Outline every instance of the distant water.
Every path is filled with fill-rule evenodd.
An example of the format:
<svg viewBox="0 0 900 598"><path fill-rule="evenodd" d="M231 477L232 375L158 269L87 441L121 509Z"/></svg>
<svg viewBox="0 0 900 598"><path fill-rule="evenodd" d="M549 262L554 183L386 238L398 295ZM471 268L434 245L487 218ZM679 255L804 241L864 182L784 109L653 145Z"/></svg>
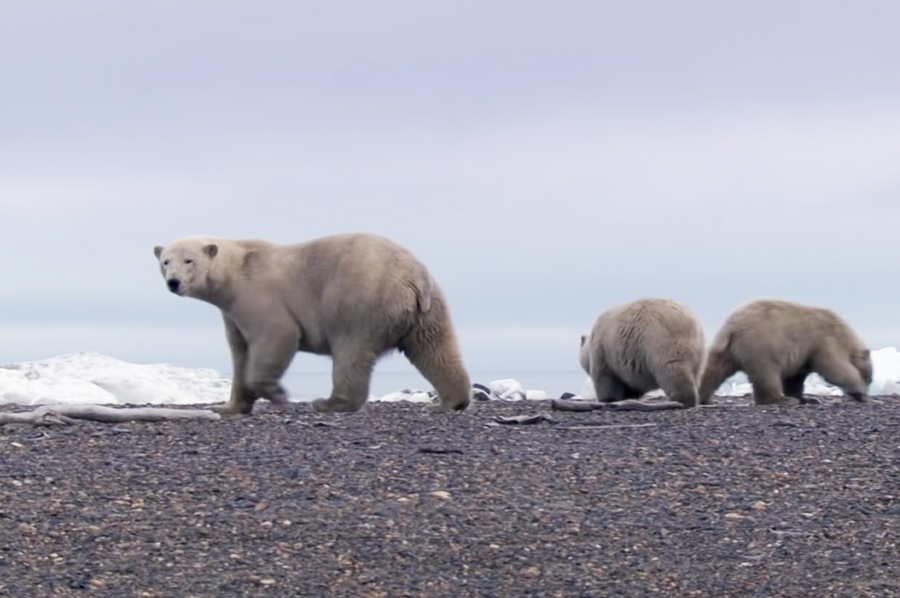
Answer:
<svg viewBox="0 0 900 598"><path fill-rule="evenodd" d="M586 373L575 371L564 371L539 372L531 371L471 371L470 376L473 383L487 384L495 380L513 378L528 390L544 390L551 396L558 396L565 392L580 393L587 378ZM282 380L292 398L303 400L328 396L332 390L331 372L295 372L289 371ZM380 396L405 389L427 391L432 390L432 385L415 371L380 371L376 370L371 380L370 395Z"/></svg>

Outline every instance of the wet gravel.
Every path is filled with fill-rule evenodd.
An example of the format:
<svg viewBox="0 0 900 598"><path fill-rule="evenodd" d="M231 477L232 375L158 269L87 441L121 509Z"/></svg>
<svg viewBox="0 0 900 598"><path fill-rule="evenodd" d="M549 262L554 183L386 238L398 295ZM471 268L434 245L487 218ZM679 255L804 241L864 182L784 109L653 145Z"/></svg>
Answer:
<svg viewBox="0 0 900 598"><path fill-rule="evenodd" d="M477 403L470 414L434 415L410 403L371 403L356 415L315 416L302 404L289 416L266 413L220 421L110 424L84 422L70 427L4 426L0 435L0 596L132 596L155 597L287 596L397 597L402 596L900 596L900 398L880 397L862 405L841 398L805 408L747 407L747 399L730 399L721 407L659 412L555 412L546 401ZM554 421L500 426L494 417L546 412Z"/></svg>

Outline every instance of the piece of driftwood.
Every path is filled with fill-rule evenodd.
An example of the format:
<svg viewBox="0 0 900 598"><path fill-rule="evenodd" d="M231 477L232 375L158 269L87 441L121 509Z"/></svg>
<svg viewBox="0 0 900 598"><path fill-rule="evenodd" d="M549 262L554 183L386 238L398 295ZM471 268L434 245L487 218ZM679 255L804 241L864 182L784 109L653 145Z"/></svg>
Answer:
<svg viewBox="0 0 900 598"><path fill-rule="evenodd" d="M42 406L28 412L8 412L0 413L0 424L30 424L35 426L72 425L78 420L88 420L106 423L118 423L132 421L154 422L178 419L186 419L216 421L221 419L221 415L211 410L199 409L180 409L145 407L137 408L114 408L96 405L60 404Z"/></svg>
<svg viewBox="0 0 900 598"><path fill-rule="evenodd" d="M577 412L590 412L603 408L603 404L595 401L583 400L553 399L551 403L551 407L553 410Z"/></svg>
<svg viewBox="0 0 900 598"><path fill-rule="evenodd" d="M578 424L563 426L556 426L555 429L560 430L577 430L600 429L612 429L635 428L643 428L656 427L657 423L624 424L611 424L604 422L586 422Z"/></svg>
<svg viewBox="0 0 900 598"><path fill-rule="evenodd" d="M535 414L510 416L495 416L494 421L500 424L510 424L514 425L531 424L535 424L543 422L556 423L556 422L552 417L545 413L539 413Z"/></svg>
<svg viewBox="0 0 900 598"><path fill-rule="evenodd" d="M417 451L418 453L427 454L464 454L463 450L452 448L442 448L424 447L420 447Z"/></svg>
<svg viewBox="0 0 900 598"><path fill-rule="evenodd" d="M594 401L579 400L554 399L551 405L552 409L564 411L586 412L604 409L623 411L655 411L677 409L683 409L684 407L680 402L672 401L663 401L645 402L634 399L628 399L620 401L607 403L602 403Z"/></svg>

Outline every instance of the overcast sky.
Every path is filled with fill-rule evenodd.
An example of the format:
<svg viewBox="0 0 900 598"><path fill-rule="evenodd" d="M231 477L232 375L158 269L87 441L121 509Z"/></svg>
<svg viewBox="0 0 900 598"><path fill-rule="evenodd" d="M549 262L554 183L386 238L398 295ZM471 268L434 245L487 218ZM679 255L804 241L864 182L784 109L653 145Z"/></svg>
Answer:
<svg viewBox="0 0 900 598"><path fill-rule="evenodd" d="M366 231L383 234L408 247L425 262L447 296L470 370L578 370L578 338L608 306L649 295L679 299L696 311L710 339L731 310L749 299L767 295L831 307L845 317L873 348L900 344L900 244L900 4L894 1L500 0L219 1L209 0L7 0L0 5L0 212L4 253L0 302L0 363L40 359L87 349L135 362L229 369L219 312L210 305L169 294L157 269L152 246L195 233L290 242L339 232ZM326 360L309 356L295 359L294 370L329 369ZM395 356L387 369L404 369L407 362Z"/></svg>

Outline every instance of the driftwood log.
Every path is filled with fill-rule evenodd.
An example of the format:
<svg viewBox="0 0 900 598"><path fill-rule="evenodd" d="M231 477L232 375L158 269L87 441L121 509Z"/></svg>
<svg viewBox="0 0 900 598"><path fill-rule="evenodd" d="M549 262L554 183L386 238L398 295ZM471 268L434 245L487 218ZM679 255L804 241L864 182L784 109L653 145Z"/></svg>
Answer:
<svg viewBox="0 0 900 598"><path fill-rule="evenodd" d="M119 423L131 421L153 422L180 419L189 419L215 421L221 419L221 415L211 410L199 409L180 409L145 407L139 408L113 408L96 405L58 404L42 406L28 412L8 412L0 413L0 425L9 424L28 424L36 426L71 425L78 420L88 420L106 423Z"/></svg>
<svg viewBox="0 0 900 598"><path fill-rule="evenodd" d="M577 424L565 426L558 426L554 429L561 430L592 430L609 429L640 428L645 428L656 427L657 423L624 424L611 424L602 421L600 422L585 422Z"/></svg>
<svg viewBox="0 0 900 598"><path fill-rule="evenodd" d="M595 401L583 400L553 399L551 407L555 410L564 411L587 412L604 409L623 411L655 411L677 409L683 409L684 407L680 402L672 401L663 401L645 402L634 399L628 399L615 402L603 403Z"/></svg>

